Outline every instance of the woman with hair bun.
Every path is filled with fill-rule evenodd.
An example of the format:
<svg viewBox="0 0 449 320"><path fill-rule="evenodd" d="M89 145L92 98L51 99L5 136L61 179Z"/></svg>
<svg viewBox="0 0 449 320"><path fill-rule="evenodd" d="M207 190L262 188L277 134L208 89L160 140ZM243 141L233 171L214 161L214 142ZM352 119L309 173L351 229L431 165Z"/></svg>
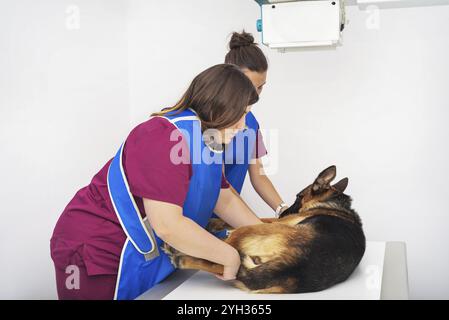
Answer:
<svg viewBox="0 0 449 320"><path fill-rule="evenodd" d="M233 188L240 194L247 172L248 172L252 186L263 200L274 210L277 216L288 207L284 202L268 177L265 175L261 158L268 153L264 145L258 122L251 111L246 116L246 124L247 130L236 135L231 143L228 147L225 156L225 176ZM268 66L267 58L259 47L254 41L254 37L249 33L243 31L240 33L234 32L229 43L229 50L225 57L225 63L237 65L240 69L251 81L256 89L257 93L260 95L266 82ZM246 137L247 143L243 143Z"/></svg>

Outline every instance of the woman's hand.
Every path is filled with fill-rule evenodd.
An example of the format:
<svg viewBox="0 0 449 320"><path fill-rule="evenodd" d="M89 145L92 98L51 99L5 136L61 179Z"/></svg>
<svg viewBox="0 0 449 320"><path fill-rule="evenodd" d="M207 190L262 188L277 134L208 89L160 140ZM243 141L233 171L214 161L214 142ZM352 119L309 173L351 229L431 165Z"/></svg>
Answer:
<svg viewBox="0 0 449 320"><path fill-rule="evenodd" d="M222 275L216 274L215 276L220 279L225 281L232 280L236 279L236 276L240 267L241 261L240 262L240 257L238 251L234 249L234 253L232 258L230 259L228 264L224 265L224 270Z"/></svg>

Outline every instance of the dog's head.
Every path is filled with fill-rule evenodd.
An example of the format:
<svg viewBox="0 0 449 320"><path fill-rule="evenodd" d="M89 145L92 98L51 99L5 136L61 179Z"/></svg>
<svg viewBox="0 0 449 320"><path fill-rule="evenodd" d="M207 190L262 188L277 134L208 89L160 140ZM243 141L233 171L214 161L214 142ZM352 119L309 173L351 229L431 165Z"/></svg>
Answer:
<svg viewBox="0 0 449 320"><path fill-rule="evenodd" d="M308 186L299 193L298 193L294 204L282 213L280 217L298 213L302 209L309 208L319 203L324 203L338 200L339 204L345 206L350 207L350 197L343 194L348 184L348 178L344 178L331 186L331 182L336 178L336 166L330 166L330 167L322 171L311 185Z"/></svg>

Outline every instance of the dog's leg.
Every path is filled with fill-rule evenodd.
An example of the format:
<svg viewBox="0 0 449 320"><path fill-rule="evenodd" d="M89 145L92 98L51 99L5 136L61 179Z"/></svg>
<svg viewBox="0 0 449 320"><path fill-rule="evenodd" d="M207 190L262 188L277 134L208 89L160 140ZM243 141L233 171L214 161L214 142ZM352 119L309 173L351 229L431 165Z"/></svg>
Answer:
<svg viewBox="0 0 449 320"><path fill-rule="evenodd" d="M208 225L206 226L206 230L213 233L222 231L226 229L227 230L234 230L234 228L233 227L229 225L221 219L217 218L212 218L211 220L210 218ZM277 218L261 218L260 220L264 223L268 223L281 222L281 219Z"/></svg>
<svg viewBox="0 0 449 320"><path fill-rule="evenodd" d="M286 293L286 289L284 287L280 286L274 286L268 288L256 290L250 291L251 293L260 294L265 294L282 293Z"/></svg>
<svg viewBox="0 0 449 320"><path fill-rule="evenodd" d="M177 268L184 269L193 269L200 270L216 274L222 274L224 269L223 265L221 265L202 259L186 255L172 247L165 242L162 248L169 258L173 266Z"/></svg>
<svg viewBox="0 0 449 320"><path fill-rule="evenodd" d="M279 222L279 219L277 218L261 218L260 220L264 223L270 223Z"/></svg>
<svg viewBox="0 0 449 320"><path fill-rule="evenodd" d="M206 230L212 233L214 233L222 231L226 229L229 230L233 229L232 227L222 220L217 218L213 218L211 219L210 219L206 227Z"/></svg>
<svg viewBox="0 0 449 320"><path fill-rule="evenodd" d="M183 269L192 269L205 271L210 273L219 274L223 274L224 269L223 265L218 264L202 259L196 258L191 256L183 255L185 256L180 256L178 260L178 268Z"/></svg>
<svg viewBox="0 0 449 320"><path fill-rule="evenodd" d="M306 218L308 217L306 216L301 216L298 214L291 214L293 215L289 215L283 218L277 219L279 221L275 221L278 223L287 225L291 226L295 226Z"/></svg>
<svg viewBox="0 0 449 320"><path fill-rule="evenodd" d="M261 218L261 221L264 223L278 223L294 226L306 218L304 216L300 216L297 214L291 214L293 215L289 215L283 218Z"/></svg>

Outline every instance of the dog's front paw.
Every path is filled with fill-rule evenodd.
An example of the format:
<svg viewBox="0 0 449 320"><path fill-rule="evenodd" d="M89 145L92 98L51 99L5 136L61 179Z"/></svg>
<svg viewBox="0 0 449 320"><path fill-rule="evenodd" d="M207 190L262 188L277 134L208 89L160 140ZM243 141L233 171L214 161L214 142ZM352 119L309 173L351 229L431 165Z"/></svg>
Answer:
<svg viewBox="0 0 449 320"><path fill-rule="evenodd" d="M215 218L211 218L208 223L206 227L206 230L212 233L216 233L227 229L232 229L232 227L227 224L227 223L220 219Z"/></svg>
<svg viewBox="0 0 449 320"><path fill-rule="evenodd" d="M179 259L183 254L179 251L164 242L162 249L170 259L170 261L174 267L179 268Z"/></svg>

